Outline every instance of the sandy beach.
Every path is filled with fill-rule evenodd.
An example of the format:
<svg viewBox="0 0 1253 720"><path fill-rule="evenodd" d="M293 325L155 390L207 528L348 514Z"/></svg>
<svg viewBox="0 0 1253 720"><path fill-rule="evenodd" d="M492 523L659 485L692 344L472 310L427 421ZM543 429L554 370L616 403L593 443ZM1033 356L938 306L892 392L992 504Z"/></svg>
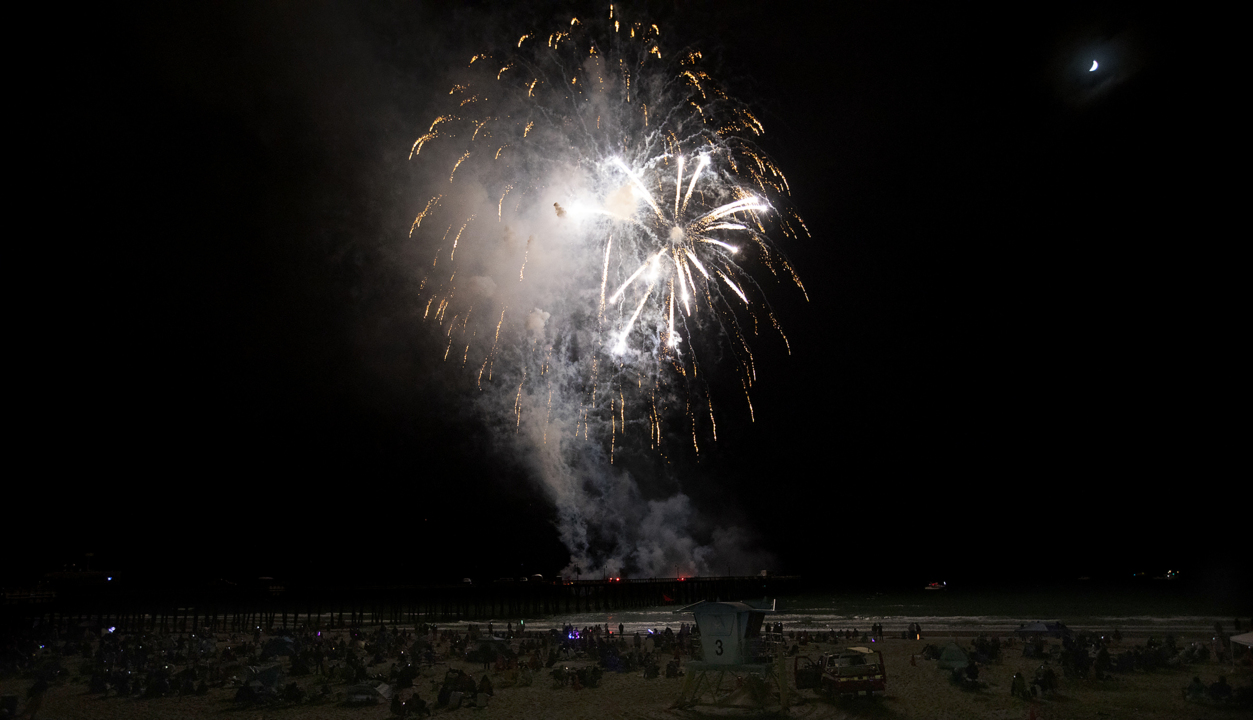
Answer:
<svg viewBox="0 0 1253 720"><path fill-rule="evenodd" d="M926 637L922 640L886 639L872 646L883 652L889 680L884 698L833 702L809 690L797 691L785 716L801 718L839 718L854 717L916 719L967 718L1140 718L1148 720L1234 716L1240 713L1184 700L1182 690L1196 675L1207 685L1223 674L1235 689L1253 684L1253 669L1246 665L1236 667L1212 660L1183 667L1122 673L1106 680L1061 678L1060 689L1051 697L1027 701L1011 696L1010 688L1015 671L1032 678L1041 661L1022 657L1020 642L1004 651L1001 660L982 666L979 679L987 684L978 691L966 691L950 684L948 673L920 656L926 644L942 645L952 638L967 647L980 628L972 627L951 637ZM353 707L342 702L347 683L333 683L331 698L258 707L236 704L234 686L209 689L208 695L141 699L90 694L82 660L67 657L63 663L68 672L49 688L37 718L111 720L116 719L187 720L224 716L259 720L281 718L308 718L312 720L382 720L393 716L387 703ZM555 688L546 670L541 670L530 687L509 687L506 676L491 672L496 691L486 708L434 709L434 716L459 715L512 720L526 718L674 718L720 716L757 717L782 713L700 707L687 710L669 709L681 689L682 679L645 679L642 673L606 673L598 688ZM425 669L412 690L400 690L403 699L416 690L428 703L434 700L447 669L460 669L479 679L482 675L481 664L453 660ZM0 679L0 694L18 695L24 708L31 678ZM798 654L811 656L850 645L846 640L837 645L809 642ZM313 694L321 683L318 675L288 678ZM1143 645L1147 638L1126 636L1114 652ZM572 668L593 666L593 660L579 659L561 663ZM1210 638L1177 636L1180 646ZM386 672L391 662L370 671Z"/></svg>

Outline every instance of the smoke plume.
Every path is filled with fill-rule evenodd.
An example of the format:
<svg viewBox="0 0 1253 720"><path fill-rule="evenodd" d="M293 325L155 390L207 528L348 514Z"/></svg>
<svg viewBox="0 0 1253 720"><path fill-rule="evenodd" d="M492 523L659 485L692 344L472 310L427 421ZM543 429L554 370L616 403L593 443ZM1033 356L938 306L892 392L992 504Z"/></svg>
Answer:
<svg viewBox="0 0 1253 720"><path fill-rule="evenodd" d="M570 554L568 574L662 576L754 570L766 560L743 531L714 524L698 513L675 477L637 478L619 462L625 453L671 458L696 453L718 430L709 369L730 364L744 393L736 410L751 417L752 356L745 339L760 326L778 327L753 274L762 271L800 283L770 239L772 234L795 235L801 221L788 209L784 177L752 142L761 125L709 77L697 52L663 50L656 25L612 16L596 20L582 19L545 31L524 28L496 49L470 56L468 65L452 74L445 106L416 139L411 152L423 192L413 224L413 274L420 287L422 317L441 337L445 362L459 364L473 379L473 402L497 438L529 469L557 510L557 529ZM653 472L678 473L679 464L656 463Z"/></svg>

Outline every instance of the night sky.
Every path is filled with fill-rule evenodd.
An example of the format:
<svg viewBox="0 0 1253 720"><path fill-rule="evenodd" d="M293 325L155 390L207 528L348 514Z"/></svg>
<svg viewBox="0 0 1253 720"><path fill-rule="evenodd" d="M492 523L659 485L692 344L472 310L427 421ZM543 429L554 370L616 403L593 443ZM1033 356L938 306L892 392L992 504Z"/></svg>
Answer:
<svg viewBox="0 0 1253 720"><path fill-rule="evenodd" d="M1228 257L1240 233L1219 230L1223 193L1209 170L1228 121L1212 119L1197 70L1178 60L1178 23L1134 4L981 11L896 3L836 3L824 12L703 1L647 4L665 42L701 47L721 80L753 108L768 131L760 143L784 171L813 239L780 244L806 283L811 302L783 288L771 297L793 353L768 336L756 341L755 424L737 407L721 414L718 442L668 464L646 453L625 459L646 493L686 492L699 512L696 533L731 524L749 533L776 573L849 576L832 550L841 538L864 538L872 549L851 574L876 583L1010 582L1181 570L1210 580L1247 566L1247 525L1230 514L1247 503L1238 427L1236 294ZM30 500L8 511L32 548L7 566L12 583L83 558L130 578L270 575L337 582L366 573L409 581L559 572L568 558L553 528L553 510L524 467L499 450L440 361L442 344L415 315L392 257L425 199L413 193L408 148L429 122L446 73L494 38L552 25L547 14L476 3L167 3L106 16L56 114L46 159L29 179L57 197L47 226L67 228L41 275L54 289L31 293L45 320L31 324L31 392L22 444L40 456L19 475Z"/></svg>

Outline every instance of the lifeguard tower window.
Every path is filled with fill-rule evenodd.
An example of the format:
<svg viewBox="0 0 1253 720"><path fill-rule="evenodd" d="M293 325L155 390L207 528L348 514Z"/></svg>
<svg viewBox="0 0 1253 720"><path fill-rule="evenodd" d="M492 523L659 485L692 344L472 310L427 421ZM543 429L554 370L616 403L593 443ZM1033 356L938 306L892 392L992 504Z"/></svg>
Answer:
<svg viewBox="0 0 1253 720"><path fill-rule="evenodd" d="M710 614L704 618L706 627L701 627L701 633L713 636L727 636L731 635L734 628L735 615Z"/></svg>

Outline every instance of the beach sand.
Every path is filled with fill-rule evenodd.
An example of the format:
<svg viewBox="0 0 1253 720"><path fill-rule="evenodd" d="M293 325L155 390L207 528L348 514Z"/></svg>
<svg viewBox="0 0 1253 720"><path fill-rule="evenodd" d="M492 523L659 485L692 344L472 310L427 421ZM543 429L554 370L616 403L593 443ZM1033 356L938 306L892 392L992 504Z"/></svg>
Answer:
<svg viewBox="0 0 1253 720"><path fill-rule="evenodd" d="M873 645L884 653L888 677L886 694L882 699L833 702L808 691L800 691L785 716L799 718L879 718L928 720L982 718L1028 719L1032 713L1040 720L1068 718L1138 718L1146 720L1239 716L1240 712L1208 707L1183 700L1181 689L1196 675L1207 685L1225 674L1233 688L1253 684L1253 669L1210 661L1181 668L1120 674L1111 680L1078 680L1061 677L1059 692L1046 699L1024 701L1009 695L1013 674L1021 671L1030 680L1041 661L1021 657L1021 644L1006 650L1002 662L981 667L980 677L987 687L974 693L950 685L948 674L920 656L926 643L942 645L951 638L936 636L919 640L887 639ZM497 691L486 708L436 709L433 716L453 715L510 720L529 718L643 718L754 717L778 714L708 708L679 711L668 709L681 690L682 679L644 679L641 673L606 673L599 687L587 689L554 688L546 670L541 670L531 687L501 687L503 678L492 673ZM87 693L87 679L78 673L81 661L69 657L63 662L70 672L49 690L37 718L52 720L192 720L203 718L346 720L384 720L392 716L386 703L353 708L332 700L243 708L234 703L235 688L211 689L207 696L157 699L105 698ZM437 683L451 666L481 678L481 665L454 661L436 666L428 677L419 677L414 686L428 703L435 699ZM0 694L20 696L23 707L32 679L10 678L0 681ZM810 643L799 654L811 656L850 644L836 646ZM311 691L318 685L317 676L291 678ZM1125 638L1114 653L1144 643L1145 638ZM978 629L955 633L965 648ZM1179 636L1180 646L1209 638ZM562 663L570 667L591 666L591 660ZM331 686L340 695L346 686L341 683Z"/></svg>

